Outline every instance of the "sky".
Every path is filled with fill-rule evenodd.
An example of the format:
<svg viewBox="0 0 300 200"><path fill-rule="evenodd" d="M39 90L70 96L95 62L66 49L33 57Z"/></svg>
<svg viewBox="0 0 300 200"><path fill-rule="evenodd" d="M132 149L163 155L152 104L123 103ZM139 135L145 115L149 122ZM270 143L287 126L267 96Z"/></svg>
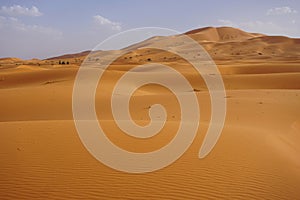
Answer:
<svg viewBox="0 0 300 200"><path fill-rule="evenodd" d="M18 57L24 59L28 59L37 58L42 59L69 53L74 53L92 49L98 44L110 36L133 28L150 27L159 27L172 29L180 32L184 32L201 27L212 26L229 26L238 28L250 32L255 32L273 35L282 35L296 38L300 37L300 0L253 0L249 1L233 0L128 0L47 0L0 0L0 57Z"/></svg>

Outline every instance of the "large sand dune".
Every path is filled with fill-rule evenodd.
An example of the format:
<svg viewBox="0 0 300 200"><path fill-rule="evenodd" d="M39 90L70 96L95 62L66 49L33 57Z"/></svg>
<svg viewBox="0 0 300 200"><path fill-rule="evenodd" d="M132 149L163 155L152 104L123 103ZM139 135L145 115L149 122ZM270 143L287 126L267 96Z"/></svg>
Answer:
<svg viewBox="0 0 300 200"><path fill-rule="evenodd" d="M116 80L137 64L160 62L180 70L191 82L194 88L192 92L196 94L200 103L201 117L198 133L192 145L182 157L170 166L155 172L142 174L129 174L111 169L99 162L88 152L79 139L73 120L72 111L72 95L74 80L79 66L86 54L69 55L45 60L35 60L25 61L14 58L0 59L0 131L0 199L271 199L300 199L300 50L299 39L248 33L230 27L214 28L209 27L195 30L186 33L203 45L215 61L222 75L226 89L227 111L225 126L219 141L211 153L203 159L198 159L198 153L210 121L210 100L206 85L202 79L196 77L191 67L182 60L166 52L150 49L139 49L155 42L162 43L174 42L174 47L190 51L189 44L176 44L176 38L182 36L157 37L129 47L130 52L116 61L106 73L104 84L99 85L96 96L96 107L100 125L111 134L106 135L118 146L133 152L148 152L162 147L172 139L174 130L178 128L180 113L178 103L170 91L155 85L144 86L135 92L130 102L131 115L137 124L146 125L149 121L148 110L155 102L164 105L168 114L166 126L159 134L147 140L133 138L121 133L113 120L109 106L110 94ZM111 52L96 52L96 56L109 56ZM58 65L59 61L71 62L67 65ZM136 73L150 73L151 69Z"/></svg>

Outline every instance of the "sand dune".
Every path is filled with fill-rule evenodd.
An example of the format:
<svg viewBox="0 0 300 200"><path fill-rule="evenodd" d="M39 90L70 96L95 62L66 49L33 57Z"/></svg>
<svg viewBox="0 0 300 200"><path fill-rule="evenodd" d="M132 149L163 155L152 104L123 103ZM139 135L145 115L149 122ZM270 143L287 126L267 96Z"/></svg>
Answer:
<svg viewBox="0 0 300 200"><path fill-rule="evenodd" d="M263 36L262 34L252 33L248 33L238 29L236 29L229 27L222 27L218 28L210 27L205 27L207 28L202 28L190 31L185 33L185 34L189 35L194 39L198 41L207 42L205 41L216 42L222 42L237 41L241 41L252 38Z"/></svg>
<svg viewBox="0 0 300 200"><path fill-rule="evenodd" d="M46 60L36 60L26 61L10 58L0 60L0 94L1 98L0 109L0 199L273 199L299 199L300 173L299 143L300 127L300 68L299 39L295 39L248 33L228 27L218 28L208 28L193 30L186 33L202 44L214 59L223 77L226 90L227 110L225 126L219 141L211 153L203 159L198 159L198 153L208 127L211 115L209 93L204 81L195 75L195 71L184 60L169 53L153 49L138 49L154 42L166 43L173 42L175 47L189 51L189 44L176 44L176 36L153 38L130 47L130 52L116 60L105 73L104 80L98 84L96 99L96 108L99 122L108 133L107 137L117 145L132 152L148 152L161 148L174 137L174 131L178 128L180 117L180 109L174 95L164 88L153 85L143 86L135 92L130 101L130 109L133 120L140 125L146 125L149 121L148 111L153 104L159 103L165 106L168 116L164 129L158 134L148 140L134 138L122 133L113 120L110 108L110 96L116 80L137 64L160 62L180 71L190 80L194 90L185 92L195 93L200 103L200 126L193 144L181 158L171 165L158 171L142 174L132 174L116 171L99 162L88 152L79 139L73 120L72 109L72 94L74 81L78 68L85 55L79 54L75 56L70 55ZM97 52L90 59L105 59L112 55L114 51ZM137 77L142 73L153 73L150 68L146 70L135 72ZM69 65L58 64L59 61L70 61Z"/></svg>

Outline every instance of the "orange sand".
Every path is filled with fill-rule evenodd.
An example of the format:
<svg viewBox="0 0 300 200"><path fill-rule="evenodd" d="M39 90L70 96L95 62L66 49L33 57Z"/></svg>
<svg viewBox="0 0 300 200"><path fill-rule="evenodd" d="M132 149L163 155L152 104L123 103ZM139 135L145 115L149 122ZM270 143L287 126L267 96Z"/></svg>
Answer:
<svg viewBox="0 0 300 200"><path fill-rule="evenodd" d="M151 151L162 146L172 138L172 131L178 127L179 111L177 101L171 101L172 94L162 88L151 86L141 88L133 95L130 107L134 120L139 124L146 124L148 119L148 107L155 102L165 105L168 113L167 127L158 135L148 141L130 138L121 134L112 120L110 110L101 104L109 97L109 89L114 83L114 79L124 73L136 63L145 63L148 58L166 63L176 68L183 69L185 76L191 79L200 103L201 114L200 127L196 139L186 153L173 164L161 170L144 174L129 174L117 171L107 167L91 156L82 144L76 131L72 115L72 92L74 80L79 64L85 58L80 54L76 57L63 57L47 60L38 60L24 61L17 59L0 59L0 190L0 199L272 199L300 199L300 52L300 39L295 39L246 33L237 29L227 28L208 28L187 32L205 47L214 59L223 76L227 94L227 114L225 126L219 141L211 153L203 159L198 159L198 152L206 132L210 117L210 102L208 93L203 81L195 79L189 66L178 60L169 58L167 53L157 51L143 52L136 49L141 44L133 45L132 55L142 55L131 60L120 58L107 73L105 84L98 88L96 103L97 114L101 116L101 123L111 134L107 136L121 147L131 151L142 152ZM57 65L58 59L70 61L70 65ZM152 38L150 42L164 42L164 38Z"/></svg>

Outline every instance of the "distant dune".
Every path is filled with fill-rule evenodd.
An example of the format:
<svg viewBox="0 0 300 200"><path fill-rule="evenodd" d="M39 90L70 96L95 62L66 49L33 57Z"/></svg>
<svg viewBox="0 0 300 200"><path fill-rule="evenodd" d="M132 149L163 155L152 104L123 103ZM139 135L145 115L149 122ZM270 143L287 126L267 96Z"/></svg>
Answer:
<svg viewBox="0 0 300 200"><path fill-rule="evenodd" d="M118 146L132 152L148 152L158 149L171 141L179 125L181 115L178 102L172 93L164 88L156 85L144 86L135 91L130 101L130 110L133 120L140 125L146 125L149 121L148 110L154 104L159 103L165 106L168 115L165 127L161 132L148 140L134 138L121 132L113 120L110 105L111 92L118 79L136 65L151 63L160 63L165 64L181 72L190 82L195 90L186 92L195 93L200 103L200 127L194 142L181 158L171 165L158 171L144 174L130 174L116 171L100 163L88 152L79 139L73 120L72 109L72 94L74 81L79 67L90 51L59 56L42 60L23 60L16 58L1 58L0 64L0 199L196 199L260 199L281 200L299 199L300 193L300 39L251 33L229 27L207 27L190 31L180 35L163 37L154 37L121 50L92 52L90 59L97 59L101 62L117 52L130 51L116 60L105 73L104 80L98 84L95 105L100 125L107 131L107 137ZM211 153L204 159L198 159L198 153L209 124L211 115L210 94L203 79L197 76L191 66L183 59L168 52L156 49L144 48L152 44L161 44L170 43L175 48L190 52L194 51L189 43L178 43L178 38L186 34L201 44L215 61L222 75L226 90L227 110L225 126L219 141ZM136 76L152 71L148 69L143 71L136 72Z"/></svg>
<svg viewBox="0 0 300 200"><path fill-rule="evenodd" d="M71 54L67 54L60 56L48 58L45 60L49 60L62 59L67 59L81 57L87 56L91 51L87 50L89 51L84 51L79 53Z"/></svg>

